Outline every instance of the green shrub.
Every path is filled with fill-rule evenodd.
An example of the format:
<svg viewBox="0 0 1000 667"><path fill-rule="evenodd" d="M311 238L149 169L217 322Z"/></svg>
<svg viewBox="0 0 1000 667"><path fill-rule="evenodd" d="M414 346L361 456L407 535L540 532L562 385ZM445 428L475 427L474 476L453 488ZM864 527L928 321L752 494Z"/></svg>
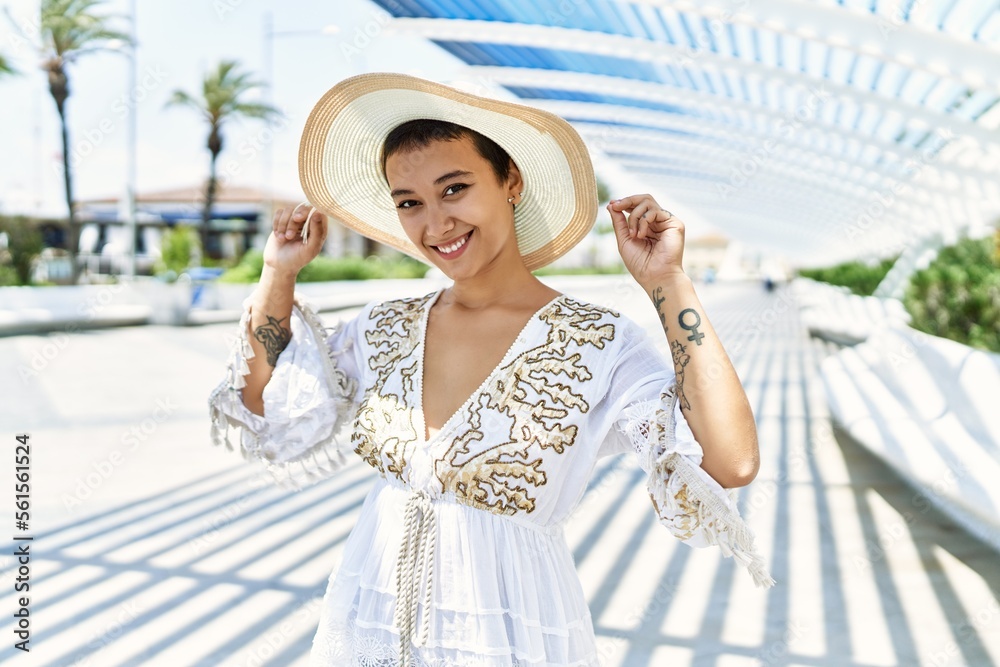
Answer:
<svg viewBox="0 0 1000 667"><path fill-rule="evenodd" d="M377 277L378 269L375 262L359 257L334 258L322 256L318 256L302 269L297 277L299 282L315 282L345 280L367 280Z"/></svg>
<svg viewBox="0 0 1000 667"><path fill-rule="evenodd" d="M163 232L161 244L161 258L156 264L153 269L154 274L158 275L162 273L172 272L177 275L189 266L193 252L200 243L196 230L186 226L176 226Z"/></svg>
<svg viewBox="0 0 1000 667"><path fill-rule="evenodd" d="M848 262L829 267L808 269L800 269L798 272L801 276L822 282L846 287L856 294L864 296L871 296L877 287L896 261L896 256L882 260L877 264L871 265L856 261Z"/></svg>
<svg viewBox="0 0 1000 667"><path fill-rule="evenodd" d="M230 283L253 283L258 281L261 275L264 263L262 250L250 249L245 252L240 260L234 267L227 270L222 273L219 278L219 282Z"/></svg>
<svg viewBox="0 0 1000 667"><path fill-rule="evenodd" d="M7 286L18 286L22 284L17 272L12 266L6 265L0 265L0 287Z"/></svg>
<svg viewBox="0 0 1000 667"><path fill-rule="evenodd" d="M965 239L955 245L942 249L931 265L915 274L911 279L904 296L904 304L912 317L911 326L932 335L948 338L976 348L1000 352L1000 249L996 238Z"/></svg>
<svg viewBox="0 0 1000 667"><path fill-rule="evenodd" d="M6 251L0 251L3 256L0 263L4 265L5 276L0 279L2 285L29 285L33 260L41 253L44 246L43 237L36 227L32 225L26 217L20 216L9 217L0 215L0 232L6 232L8 239L8 247ZM14 272L12 278L10 270Z"/></svg>
<svg viewBox="0 0 1000 667"><path fill-rule="evenodd" d="M388 258L372 257L366 258L356 257L334 258L319 255L301 270L297 278L298 282L314 282L348 280L364 280L386 278L423 278L430 266L406 256ZM220 282L251 283L259 280L263 267L263 252L251 249L247 251L236 266L224 272L220 277Z"/></svg>
<svg viewBox="0 0 1000 667"><path fill-rule="evenodd" d="M535 270L532 273L537 276L562 275L610 275L627 273L623 263L618 265L598 267L568 267L546 266Z"/></svg>
<svg viewBox="0 0 1000 667"><path fill-rule="evenodd" d="M227 269L232 268L239 263L238 259L233 257L224 257L220 258L202 257L201 264L202 267L211 268L220 268Z"/></svg>
<svg viewBox="0 0 1000 667"><path fill-rule="evenodd" d="M381 278L402 279L412 279L423 278L430 269L429 265L415 259L406 255L401 255L390 259L382 259L378 260L382 263L382 273Z"/></svg>

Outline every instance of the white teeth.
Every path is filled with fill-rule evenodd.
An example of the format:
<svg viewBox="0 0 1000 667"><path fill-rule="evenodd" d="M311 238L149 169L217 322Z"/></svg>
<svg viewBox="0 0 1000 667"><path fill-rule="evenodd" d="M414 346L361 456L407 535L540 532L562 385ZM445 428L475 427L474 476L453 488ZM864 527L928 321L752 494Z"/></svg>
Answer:
<svg viewBox="0 0 1000 667"><path fill-rule="evenodd" d="M467 241L467 236L460 239L454 243L447 246L438 246L438 248L441 252L445 254L449 254L454 252L463 246Z"/></svg>

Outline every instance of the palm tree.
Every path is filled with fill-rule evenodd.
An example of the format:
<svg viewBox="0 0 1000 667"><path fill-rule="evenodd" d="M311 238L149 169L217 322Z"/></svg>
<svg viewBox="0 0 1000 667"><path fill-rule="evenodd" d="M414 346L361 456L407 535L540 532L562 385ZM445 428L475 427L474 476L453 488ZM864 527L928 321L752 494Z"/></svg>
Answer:
<svg viewBox="0 0 1000 667"><path fill-rule="evenodd" d="M116 17L95 14L94 9L102 4L102 0L42 0L40 8L40 22L43 53L42 69L47 73L50 92L55 102L60 119L61 128L65 194L68 211L69 237L68 245L72 269L72 283L76 282L79 272L76 259L79 240L79 230L77 226L73 201L72 178L70 163L71 152L66 115L66 101L70 93L67 65L82 55L107 48L110 40L131 42L129 35L109 28L109 20Z"/></svg>
<svg viewBox="0 0 1000 667"><path fill-rule="evenodd" d="M239 62L226 60L221 62L203 77L201 95L194 95L182 90L174 90L168 105L182 105L190 107L200 113L209 124L207 147L210 152L210 168L201 219L200 237L202 252L207 252L209 225L217 187L216 167L217 159L223 148L222 127L227 120L243 117L266 120L282 115L278 109L263 103L246 101L247 94L264 85L252 79L250 72L241 72Z"/></svg>
<svg viewBox="0 0 1000 667"><path fill-rule="evenodd" d="M0 53L0 76L7 75L15 73L15 71L6 59Z"/></svg>

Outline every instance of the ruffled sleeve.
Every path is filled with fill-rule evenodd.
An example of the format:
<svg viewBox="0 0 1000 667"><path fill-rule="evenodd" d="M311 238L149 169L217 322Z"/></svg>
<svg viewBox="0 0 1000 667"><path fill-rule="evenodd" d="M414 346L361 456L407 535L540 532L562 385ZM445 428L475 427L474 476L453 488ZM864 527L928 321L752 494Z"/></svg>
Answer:
<svg viewBox="0 0 1000 667"><path fill-rule="evenodd" d="M295 294L290 321L291 341L278 357L271 377L263 390L264 416L253 413L243 403L242 392L249 369L247 361L255 356L249 337L251 298L246 298L226 370L226 377L209 396L212 442L233 451L237 446L243 458L263 465L277 484L286 488L299 489L331 476L345 464L350 439L339 434L341 428L353 419L357 406L360 369L356 331L360 316L326 329L301 295ZM230 429L236 431L235 444L230 438Z"/></svg>
<svg viewBox="0 0 1000 667"><path fill-rule="evenodd" d="M738 512L736 489L725 489L700 466L705 452L695 438L681 410L677 396L674 371L657 349L646 339L625 354L613 373L611 391L617 405L610 430L602 448L602 454L633 452L646 475L646 487L659 520L675 537L692 547L718 546L725 557L733 557L748 570L757 586L767 588L775 584L754 544L754 534ZM624 384L615 385L616 379Z"/></svg>

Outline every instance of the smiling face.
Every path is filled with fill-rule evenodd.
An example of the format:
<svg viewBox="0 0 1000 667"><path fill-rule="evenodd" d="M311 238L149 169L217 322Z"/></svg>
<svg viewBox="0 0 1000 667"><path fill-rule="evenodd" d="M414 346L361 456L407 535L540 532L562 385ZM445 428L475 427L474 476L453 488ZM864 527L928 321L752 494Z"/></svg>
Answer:
<svg viewBox="0 0 1000 667"><path fill-rule="evenodd" d="M406 234L431 262L453 280L469 278L508 266L523 265L514 229L514 212L509 197L518 202L522 184L520 173L513 163L506 181L500 182L490 163L482 157L469 137L464 136L457 139L433 141L422 147L394 153L386 161L386 175L400 221Z"/></svg>

